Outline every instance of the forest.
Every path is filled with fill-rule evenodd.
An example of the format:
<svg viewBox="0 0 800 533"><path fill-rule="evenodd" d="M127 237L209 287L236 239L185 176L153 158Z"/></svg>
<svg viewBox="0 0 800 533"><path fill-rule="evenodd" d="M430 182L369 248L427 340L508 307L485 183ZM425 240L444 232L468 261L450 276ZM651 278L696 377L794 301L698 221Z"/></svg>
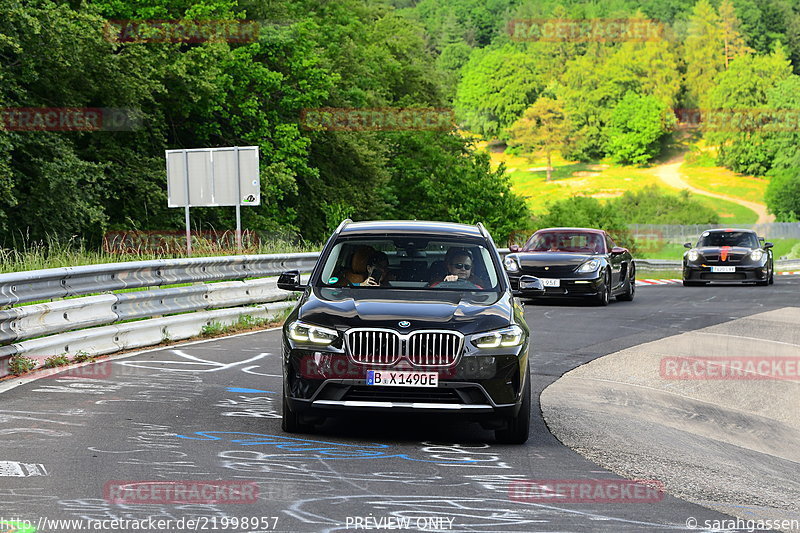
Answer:
<svg viewBox="0 0 800 533"><path fill-rule="evenodd" d="M14 248L31 241L80 239L97 244L106 232L118 230L175 230L183 227L183 210L167 208L165 149L225 146L259 146L262 205L242 208L244 228L318 243L343 219L427 219L485 223L499 242L515 231L534 228L538 216L514 190L503 167L493 168L487 153L475 146L479 139L519 149L555 151L579 162L605 158L615 164L647 165L660 155L686 109L721 113L743 127L699 127L723 167L768 178L767 203L779 220L794 221L800 217L798 117L800 113L800 6L794 0L615 0L611 2L490 0L300 0L0 0L0 246ZM452 109L452 126L375 129L308 127L301 118L311 109ZM128 121L116 128L31 128L19 120L21 109L80 109L125 110ZM656 32L647 38L625 38L624 29L606 39L583 35L547 40L529 30L543 21L646 21ZM195 208L192 212L195 229L231 229L234 225L233 208ZM164 35L163 21L181 25L182 35ZM627 199L631 214L641 202Z"/></svg>

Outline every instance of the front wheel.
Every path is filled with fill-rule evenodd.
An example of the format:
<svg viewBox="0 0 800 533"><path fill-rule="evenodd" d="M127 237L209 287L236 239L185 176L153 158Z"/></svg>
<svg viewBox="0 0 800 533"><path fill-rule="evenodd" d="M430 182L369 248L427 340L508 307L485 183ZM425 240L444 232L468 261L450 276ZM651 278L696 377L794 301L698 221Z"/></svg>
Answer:
<svg viewBox="0 0 800 533"><path fill-rule="evenodd" d="M531 411L531 380L530 367L528 366L526 381L522 393L522 403L517 415L509 418L506 429L500 430L495 430L495 438L498 443L505 444L523 444L529 439Z"/></svg>
<svg viewBox="0 0 800 533"><path fill-rule="evenodd" d="M635 294L635 282L636 284L635 275L635 268L631 263L630 268L630 275L627 284L625 292L617 296L617 300L624 301L633 301Z"/></svg>
<svg viewBox="0 0 800 533"><path fill-rule="evenodd" d="M287 397L284 384L282 407L282 430L288 433L304 433L312 430L313 426L302 422L300 416L297 412L291 410Z"/></svg>
<svg viewBox="0 0 800 533"><path fill-rule="evenodd" d="M608 306L611 298L611 280L608 271L606 271L604 277L604 281L599 289L598 294L595 298L595 303L600 306Z"/></svg>

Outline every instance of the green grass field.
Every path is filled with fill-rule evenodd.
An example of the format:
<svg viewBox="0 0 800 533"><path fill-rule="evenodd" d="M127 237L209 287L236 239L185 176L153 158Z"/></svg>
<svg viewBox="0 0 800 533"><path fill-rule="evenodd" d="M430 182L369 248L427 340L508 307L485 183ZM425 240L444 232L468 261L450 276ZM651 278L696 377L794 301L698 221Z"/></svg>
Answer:
<svg viewBox="0 0 800 533"><path fill-rule="evenodd" d="M606 160L589 163L567 161L556 154L553 158L552 181L546 181L546 158L540 154L509 154L488 149L494 169L504 162L514 191L525 198L529 206L535 214L545 212L549 203L580 195L601 199L619 197L627 191L637 191L650 185L656 185L676 193L677 189L669 187L653 173L653 167L647 168L615 165ZM767 181L749 176L741 176L721 167L710 167L714 159L702 153L693 163L684 164L681 169L686 180L695 187L762 204ZM696 194L691 194L694 198L715 210L720 216L720 224L751 224L757 222L758 216L753 210L736 203ZM486 143L477 143L478 149L487 149Z"/></svg>

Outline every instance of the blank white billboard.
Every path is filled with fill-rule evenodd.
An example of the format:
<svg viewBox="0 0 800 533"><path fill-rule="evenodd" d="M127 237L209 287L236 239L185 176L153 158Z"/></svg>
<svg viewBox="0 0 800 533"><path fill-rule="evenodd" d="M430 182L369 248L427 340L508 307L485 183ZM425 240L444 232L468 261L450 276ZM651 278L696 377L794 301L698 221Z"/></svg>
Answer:
<svg viewBox="0 0 800 533"><path fill-rule="evenodd" d="M166 161L168 184L168 207L230 206L241 205L260 205L260 187L258 146L235 147L171 150L166 150Z"/></svg>

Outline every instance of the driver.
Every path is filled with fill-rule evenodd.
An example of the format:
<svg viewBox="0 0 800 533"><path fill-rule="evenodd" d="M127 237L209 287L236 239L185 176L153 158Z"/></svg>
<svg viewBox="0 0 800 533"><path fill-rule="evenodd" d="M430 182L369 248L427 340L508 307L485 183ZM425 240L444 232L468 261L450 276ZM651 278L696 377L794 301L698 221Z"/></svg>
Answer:
<svg viewBox="0 0 800 533"><path fill-rule="evenodd" d="M429 286L434 287L443 282L467 281L482 289L480 280L474 276L472 254L467 250L463 248L449 248L445 256L445 265L447 273L442 280L433 283Z"/></svg>

